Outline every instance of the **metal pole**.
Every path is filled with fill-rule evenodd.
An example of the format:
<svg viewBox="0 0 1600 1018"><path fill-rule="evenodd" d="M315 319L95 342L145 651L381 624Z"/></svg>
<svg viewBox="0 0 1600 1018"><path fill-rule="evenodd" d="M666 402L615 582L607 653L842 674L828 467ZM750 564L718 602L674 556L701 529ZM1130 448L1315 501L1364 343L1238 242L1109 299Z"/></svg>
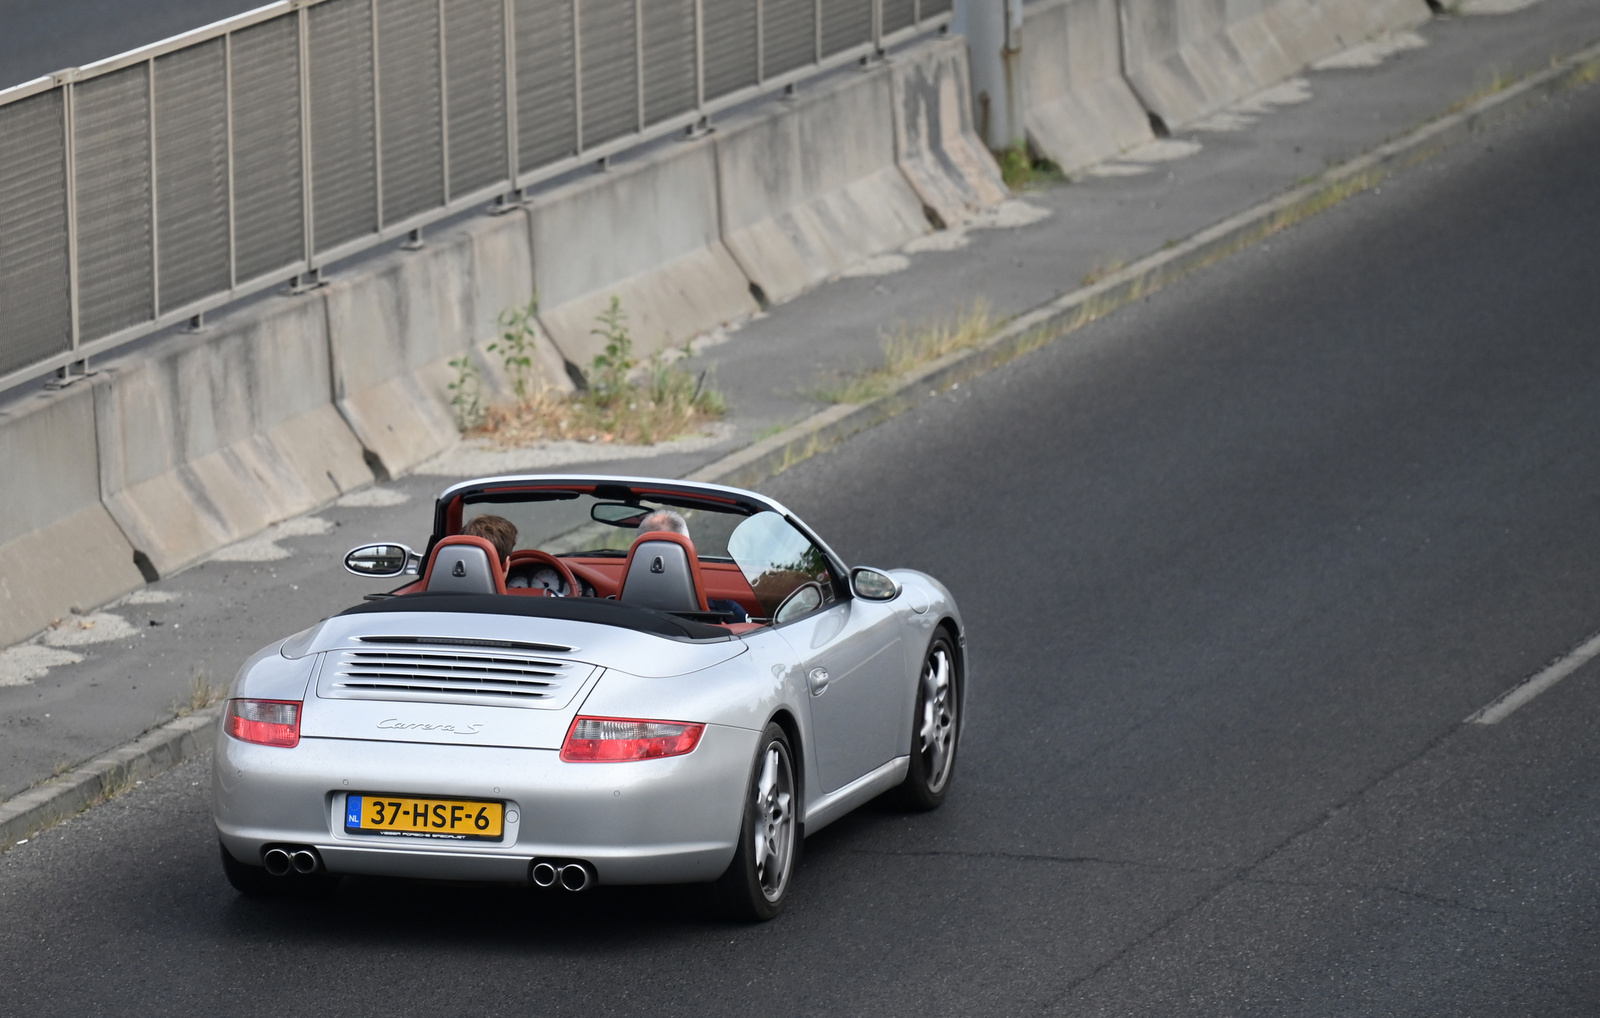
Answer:
<svg viewBox="0 0 1600 1018"><path fill-rule="evenodd" d="M823 0L814 0L814 63L820 63L823 58Z"/></svg>
<svg viewBox="0 0 1600 1018"><path fill-rule="evenodd" d="M315 272L315 220L313 206L314 201L310 87L310 67L308 9L302 6L297 11L299 75L300 81L301 149L302 196L304 256L308 273Z"/></svg>
<svg viewBox="0 0 1600 1018"><path fill-rule="evenodd" d="M642 133L645 127L644 78L644 39L642 9L643 0L634 0L634 15L636 90L636 129Z"/></svg>
<svg viewBox="0 0 1600 1018"><path fill-rule="evenodd" d="M159 229L159 211L156 133L155 62L153 57L146 62L147 80L147 120L149 155L151 254L152 318L160 317Z"/></svg>
<svg viewBox="0 0 1600 1018"><path fill-rule="evenodd" d="M756 76L758 84L765 81L764 54L765 47L764 16L765 0L754 0L756 7Z"/></svg>
<svg viewBox="0 0 1600 1018"><path fill-rule="evenodd" d="M953 31L966 36L970 57L972 99L980 134L988 147L998 151L1024 142L1022 82L1020 74L1023 16L1022 0L956 0Z"/></svg>
<svg viewBox="0 0 1600 1018"><path fill-rule="evenodd" d="M80 293L77 216L75 130L75 85L69 81L62 84L67 226L69 302L71 349L75 351L80 347L81 336L80 315Z"/></svg>
<svg viewBox="0 0 1600 1018"><path fill-rule="evenodd" d="M581 155L584 149L583 124L582 52L580 0L572 0L574 60L574 96L576 155Z"/></svg>
<svg viewBox="0 0 1600 1018"><path fill-rule="evenodd" d="M374 158L376 221L380 231L384 226L383 157L382 105L381 96L381 70L378 5L376 0L370 0L370 28L372 40L372 76L374 127Z"/></svg>
<svg viewBox="0 0 1600 1018"><path fill-rule="evenodd" d="M874 56L881 56L883 52L882 41L882 0L872 0L872 14L871 25L873 49Z"/></svg>
<svg viewBox="0 0 1600 1018"><path fill-rule="evenodd" d="M695 30L696 105L698 110L704 115L705 91L704 42L704 20L703 0L694 0Z"/></svg>
<svg viewBox="0 0 1600 1018"><path fill-rule="evenodd" d="M224 48L224 91L226 147L226 191L228 238L229 282L230 290L238 286L236 235L235 170L234 129L232 82L232 32L223 36Z"/></svg>
<svg viewBox="0 0 1600 1018"><path fill-rule="evenodd" d="M516 190L520 167L515 23L515 0L503 0L502 27L504 44L506 105L507 173L512 190Z"/></svg>
<svg viewBox="0 0 1600 1018"><path fill-rule="evenodd" d="M440 85L440 112L443 188L443 193L446 203L450 198L450 146L448 105L449 101L446 28L445 21L445 0L438 0L437 6L438 18L439 67Z"/></svg>

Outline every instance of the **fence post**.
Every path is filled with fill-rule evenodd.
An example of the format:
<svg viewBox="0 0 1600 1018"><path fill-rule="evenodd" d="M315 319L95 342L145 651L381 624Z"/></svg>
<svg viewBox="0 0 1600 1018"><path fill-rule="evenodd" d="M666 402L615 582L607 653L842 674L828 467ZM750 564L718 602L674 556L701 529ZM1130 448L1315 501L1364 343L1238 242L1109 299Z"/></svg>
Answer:
<svg viewBox="0 0 1600 1018"><path fill-rule="evenodd" d="M634 0L635 62L636 92L636 129L642 132L645 127L646 115L645 111L644 44L643 0Z"/></svg>
<svg viewBox="0 0 1600 1018"><path fill-rule="evenodd" d="M518 106L515 25L515 0L503 0L502 26L505 64L504 79L506 92L505 105L506 112L507 174L514 196L518 191L518 179L520 172L520 145L518 131Z"/></svg>
<svg viewBox="0 0 1600 1018"><path fill-rule="evenodd" d="M372 56L371 69L372 73L374 164L374 189L376 208L375 220L380 231L385 227L384 205L381 61L378 6L376 0L369 0L370 29L372 41Z"/></svg>
<svg viewBox="0 0 1600 1018"><path fill-rule="evenodd" d="M159 318L161 314L160 283L159 203L158 185L155 76L156 65L153 57L146 62L147 84L147 125L149 152L151 275L151 296L152 318Z"/></svg>
<svg viewBox="0 0 1600 1018"><path fill-rule="evenodd" d="M303 235L303 250L307 276L314 275L316 271L314 258L315 246L315 230L313 180L311 170L313 163L311 121L309 32L308 27L309 11L304 5L296 10L298 34L297 45L299 64L299 92L300 104Z"/></svg>
<svg viewBox="0 0 1600 1018"><path fill-rule="evenodd" d="M67 228L70 335L72 351L78 350L81 342L80 313L80 284L78 266L78 248L75 133L75 87L69 76L61 85L63 102L62 117L63 122Z"/></svg>
<svg viewBox="0 0 1600 1018"><path fill-rule="evenodd" d="M441 145L442 193L447 204L451 199L450 172L450 148L449 93L445 0L437 0L437 33L439 60Z"/></svg>
<svg viewBox="0 0 1600 1018"><path fill-rule="evenodd" d="M235 183L235 153L233 95L233 32L224 35L224 89L226 152L226 179L229 279L229 290L238 287Z"/></svg>
<svg viewBox="0 0 1600 1018"><path fill-rule="evenodd" d="M585 148L583 132L583 94L582 79L583 69L581 23L581 0L572 0L574 62L574 100L576 155L581 155Z"/></svg>
<svg viewBox="0 0 1600 1018"><path fill-rule="evenodd" d="M1025 143L1025 124L1026 99L1023 93L1022 60L1024 14L1022 0L956 0L952 31L967 37L973 90L973 107L979 134L990 148L997 151Z"/></svg>

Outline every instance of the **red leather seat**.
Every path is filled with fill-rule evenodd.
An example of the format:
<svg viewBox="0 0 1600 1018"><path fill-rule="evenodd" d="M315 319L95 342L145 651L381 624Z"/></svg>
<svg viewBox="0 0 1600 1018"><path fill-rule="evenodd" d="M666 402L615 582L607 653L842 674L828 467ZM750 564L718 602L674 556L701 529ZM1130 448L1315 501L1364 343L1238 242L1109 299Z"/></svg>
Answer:
<svg viewBox="0 0 1600 1018"><path fill-rule="evenodd" d="M443 538L434 546L422 579L421 589L430 592L440 591L491 594L507 594L504 574L498 554L492 543L482 537L457 535Z"/></svg>
<svg viewBox="0 0 1600 1018"><path fill-rule="evenodd" d="M709 611L698 557L692 541L686 536L672 532L652 531L638 535L629 551L618 596L619 601L667 611Z"/></svg>

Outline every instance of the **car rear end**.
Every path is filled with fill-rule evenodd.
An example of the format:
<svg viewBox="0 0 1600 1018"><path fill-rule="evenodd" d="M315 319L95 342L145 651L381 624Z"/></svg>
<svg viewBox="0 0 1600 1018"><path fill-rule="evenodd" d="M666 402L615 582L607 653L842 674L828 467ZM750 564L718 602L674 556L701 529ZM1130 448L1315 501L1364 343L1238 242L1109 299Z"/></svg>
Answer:
<svg viewBox="0 0 1600 1018"><path fill-rule="evenodd" d="M464 615L382 627L334 625L306 646L256 656L237 680L216 743L213 809L222 846L234 861L287 876L306 871L515 882L580 889L591 884L712 880L728 866L739 833L741 797L757 734L740 727L682 718L586 718L580 707L612 666L644 656L687 670L737 654L737 647L685 649L658 638L576 623L548 627L553 639L506 639Z"/></svg>

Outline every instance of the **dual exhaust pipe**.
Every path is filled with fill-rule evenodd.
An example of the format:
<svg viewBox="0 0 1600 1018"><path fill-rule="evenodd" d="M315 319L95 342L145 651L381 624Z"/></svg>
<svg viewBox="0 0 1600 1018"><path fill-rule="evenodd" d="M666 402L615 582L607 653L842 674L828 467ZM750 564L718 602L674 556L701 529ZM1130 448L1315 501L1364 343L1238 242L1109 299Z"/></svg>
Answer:
<svg viewBox="0 0 1600 1018"><path fill-rule="evenodd" d="M263 865L269 875L276 877L284 877L291 874L310 875L322 870L322 861L314 848L299 846L286 845L269 847L263 854Z"/></svg>
<svg viewBox="0 0 1600 1018"><path fill-rule="evenodd" d="M574 860L535 860L530 869L530 879L537 888L546 889L558 886L570 892L583 892L598 882L593 867L585 862Z"/></svg>
<svg viewBox="0 0 1600 1018"><path fill-rule="evenodd" d="M576 860L536 860L530 867L530 879L537 888L546 889L558 886L570 892L582 892L594 886L598 879L591 864ZM284 877L294 874L305 876L319 872L322 868L322 861L314 848L304 846L281 845L269 847L263 854L263 865L270 876Z"/></svg>

